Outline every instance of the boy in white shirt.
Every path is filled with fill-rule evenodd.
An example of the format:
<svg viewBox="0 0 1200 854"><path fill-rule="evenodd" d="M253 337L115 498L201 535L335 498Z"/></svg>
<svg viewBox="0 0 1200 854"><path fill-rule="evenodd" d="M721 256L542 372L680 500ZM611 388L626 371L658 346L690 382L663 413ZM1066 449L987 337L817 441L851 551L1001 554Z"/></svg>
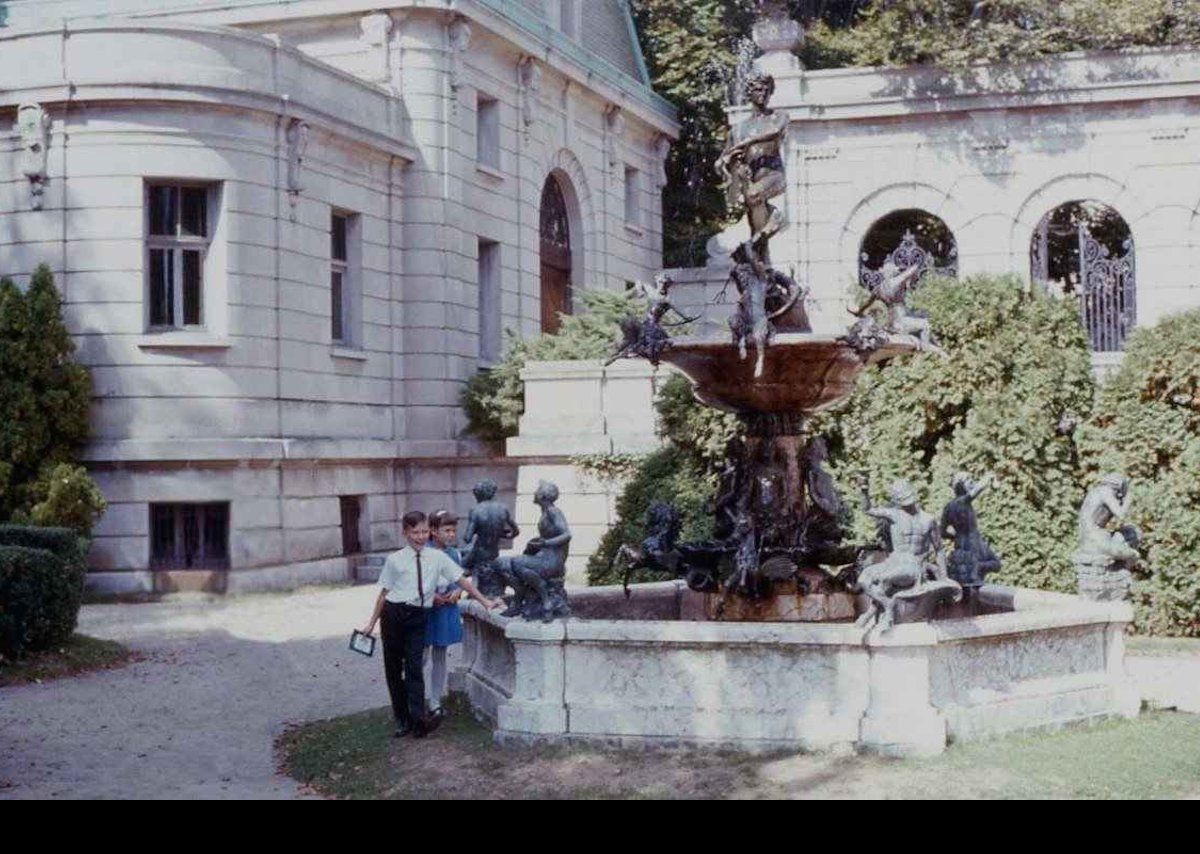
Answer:
<svg viewBox="0 0 1200 854"><path fill-rule="evenodd" d="M482 596L451 558L437 548L429 547L429 528L426 514L413 510L403 517L403 533L407 545L387 558L379 580L380 589L370 620L361 631L370 636L382 617L382 643L386 679L395 719L395 737L410 735L422 739L438 721L425 715L423 667L427 612L433 606L438 585L457 584L471 597L491 610L504 604Z"/></svg>

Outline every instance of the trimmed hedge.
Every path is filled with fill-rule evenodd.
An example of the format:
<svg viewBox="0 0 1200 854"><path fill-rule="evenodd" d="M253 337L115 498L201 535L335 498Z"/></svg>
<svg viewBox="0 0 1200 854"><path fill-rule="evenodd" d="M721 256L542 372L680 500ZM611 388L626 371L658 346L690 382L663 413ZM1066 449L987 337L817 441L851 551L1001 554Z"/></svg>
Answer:
<svg viewBox="0 0 1200 854"><path fill-rule="evenodd" d="M70 637L76 626L86 575L86 542L67 528L42 528L14 525L0 525L0 655L15 657L26 651L42 650L64 642Z"/></svg>
<svg viewBox="0 0 1200 854"><path fill-rule="evenodd" d="M1200 637L1200 342L1200 310L1167 317L1153 327L1135 330L1128 340L1125 356L1118 371L1101 387L1093 416L1080 433L1080 446L1088 485L1104 471L1120 471L1131 477L1131 520L1142 530L1147 572L1136 579L1132 591L1137 631L1168 635Z"/></svg>

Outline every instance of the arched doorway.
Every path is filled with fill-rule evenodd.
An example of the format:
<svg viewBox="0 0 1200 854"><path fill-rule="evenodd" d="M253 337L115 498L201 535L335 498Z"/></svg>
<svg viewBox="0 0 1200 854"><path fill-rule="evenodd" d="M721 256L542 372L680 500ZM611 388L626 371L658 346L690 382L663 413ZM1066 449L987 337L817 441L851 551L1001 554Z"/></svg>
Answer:
<svg viewBox="0 0 1200 854"><path fill-rule="evenodd" d="M1078 299L1081 320L1093 352L1111 352L1123 350L1126 337L1136 322L1136 274L1134 248L1130 229L1118 212L1109 206L1095 200L1079 200L1065 203L1045 214L1034 231L1030 246L1031 278L1036 286Z"/></svg>
<svg viewBox="0 0 1200 854"><path fill-rule="evenodd" d="M916 208L893 211L880 218L867 231L860 246L859 267L859 279L863 287L870 289L879 281L881 269L889 263L903 270L916 264L921 270L921 278L929 273L957 276L957 249L955 237L945 222L933 214Z"/></svg>
<svg viewBox="0 0 1200 854"><path fill-rule="evenodd" d="M561 324L560 315L571 313L571 286L572 264L571 232L566 200L558 180L554 175L550 175L544 184L540 205L540 278L541 330L545 333L557 332Z"/></svg>

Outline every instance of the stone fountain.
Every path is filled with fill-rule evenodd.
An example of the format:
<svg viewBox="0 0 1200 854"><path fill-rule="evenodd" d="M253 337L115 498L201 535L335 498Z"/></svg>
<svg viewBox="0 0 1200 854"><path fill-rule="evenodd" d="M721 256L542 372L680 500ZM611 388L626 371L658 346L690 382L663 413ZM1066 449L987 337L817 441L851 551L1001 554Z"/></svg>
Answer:
<svg viewBox="0 0 1200 854"><path fill-rule="evenodd" d="M998 562L975 528L970 502L982 489L962 474L954 514L962 521L949 559L959 581L947 575L932 517L918 509L911 487L893 485L893 507L864 509L890 527L890 550L873 554L846 542L844 504L824 466L825 444L805 431L807 417L848 397L857 375L868 365L934 348L925 323L905 311L905 293L916 280L909 270L886 271L868 297L888 309L883 325L864 313L843 336L814 334L804 315L804 287L770 263L769 241L787 226L782 210L773 203L787 188L780 146L788 118L769 108L772 78L759 72L746 81L751 116L733 128L717 166L747 213L744 228L730 242L730 281L738 295L728 337L670 337L664 323L671 306L669 276L640 288L648 303L646 315L622 323L623 341L615 356L669 363L689 378L699 401L738 414L744 430L731 445L715 506L713 541L677 543L671 508L655 507L648 540L622 550L631 564L665 569L685 580L575 591L570 596L571 617L547 622L510 619L467 605L464 686L477 715L493 723L500 743L580 741L631 746L707 745L743 749L865 749L895 755L928 755L944 751L947 742L1114 715L1136 715L1140 702L1123 669L1123 635L1132 615L1128 605L984 584L981 576Z"/></svg>

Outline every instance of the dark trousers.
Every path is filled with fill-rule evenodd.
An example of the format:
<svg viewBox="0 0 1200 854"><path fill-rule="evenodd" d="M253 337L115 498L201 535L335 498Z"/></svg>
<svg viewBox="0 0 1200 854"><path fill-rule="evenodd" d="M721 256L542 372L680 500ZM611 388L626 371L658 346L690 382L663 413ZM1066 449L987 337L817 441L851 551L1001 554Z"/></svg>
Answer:
<svg viewBox="0 0 1200 854"><path fill-rule="evenodd" d="M426 613L424 609L385 601L381 623L383 652L386 680L395 719L398 725L410 725L424 719L425 691L423 677L423 657L426 629Z"/></svg>

